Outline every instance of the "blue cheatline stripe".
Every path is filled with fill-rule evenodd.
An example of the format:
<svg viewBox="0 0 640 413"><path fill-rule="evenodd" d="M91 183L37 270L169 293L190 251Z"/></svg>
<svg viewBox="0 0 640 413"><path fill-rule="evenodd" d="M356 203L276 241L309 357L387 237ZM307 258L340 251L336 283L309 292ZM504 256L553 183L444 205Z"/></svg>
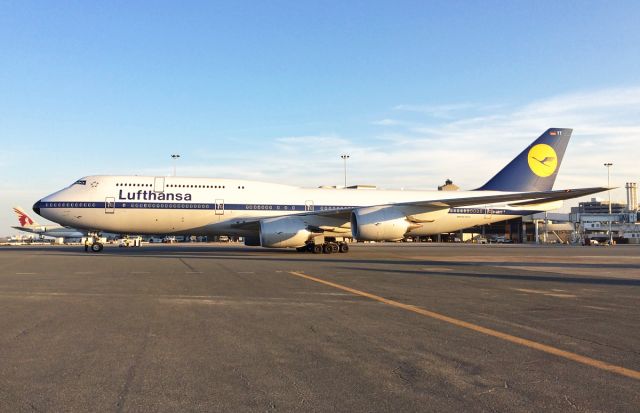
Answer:
<svg viewBox="0 0 640 413"><path fill-rule="evenodd" d="M288 211L305 212L307 207L305 204L227 204L184 202L180 203L174 202L123 202L119 201L111 203L105 202L86 202L82 201L74 202L45 202L39 201L35 206L42 209L53 208L85 208L89 209L94 208L101 209L105 208L126 209L205 209L215 210L217 206L219 209L245 211ZM355 206L343 206L313 205L313 211L337 210L357 208Z"/></svg>
<svg viewBox="0 0 640 413"><path fill-rule="evenodd" d="M122 202L118 201L113 203L99 202L40 202L36 203L36 207L43 209L71 208L84 209L90 209L94 208L101 209L111 208L118 209L164 209L171 210L176 209L215 210L216 206L220 209L238 211L259 211L306 212L306 205L302 204L232 204L198 203L136 202ZM474 215L509 215L526 216L541 212L537 210L521 210L470 208L450 208L449 214ZM358 208L357 206L345 206L315 205L312 211L323 211Z"/></svg>
<svg viewBox="0 0 640 413"><path fill-rule="evenodd" d="M471 215L515 215L526 216L534 214L542 212L538 210L511 210L502 208L498 209L488 208L490 209L474 208L451 208L449 211L450 214Z"/></svg>

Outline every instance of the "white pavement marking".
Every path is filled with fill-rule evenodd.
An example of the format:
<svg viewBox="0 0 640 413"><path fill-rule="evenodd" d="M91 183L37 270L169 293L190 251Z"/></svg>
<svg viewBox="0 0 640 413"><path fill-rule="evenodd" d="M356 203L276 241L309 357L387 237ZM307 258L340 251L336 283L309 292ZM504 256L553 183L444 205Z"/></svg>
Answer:
<svg viewBox="0 0 640 413"><path fill-rule="evenodd" d="M603 311L614 311L612 310L614 309L610 308L601 307L597 306L586 305L582 307L598 310Z"/></svg>
<svg viewBox="0 0 640 413"><path fill-rule="evenodd" d="M20 272L16 273L16 275L36 275L39 273L31 272Z"/></svg>
<svg viewBox="0 0 640 413"><path fill-rule="evenodd" d="M528 289L516 288L512 288L513 290L526 293L539 294L546 296L549 296L559 298L576 298L576 295L570 294L555 293L551 291L540 290Z"/></svg>

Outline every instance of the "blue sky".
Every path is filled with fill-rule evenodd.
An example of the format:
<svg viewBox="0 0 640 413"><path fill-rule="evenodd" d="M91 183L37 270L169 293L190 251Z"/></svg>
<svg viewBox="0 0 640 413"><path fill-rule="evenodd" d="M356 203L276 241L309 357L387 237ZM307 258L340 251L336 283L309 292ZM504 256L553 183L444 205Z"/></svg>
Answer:
<svg viewBox="0 0 640 413"><path fill-rule="evenodd" d="M85 174L170 174L170 153L180 153L179 175L239 177L311 186L342 183L341 153L350 152L349 180L387 187L432 188L448 177L467 189L481 184L547 127L571 127L575 129L556 187L604 184L604 161L614 162L613 184L640 180L636 163L640 150L640 30L637 24L639 2L473 2L469 1L317 2L280 1L258 2L71 2L0 1L0 167L4 173L0 188L0 236L13 232L10 205L26 206Z"/></svg>

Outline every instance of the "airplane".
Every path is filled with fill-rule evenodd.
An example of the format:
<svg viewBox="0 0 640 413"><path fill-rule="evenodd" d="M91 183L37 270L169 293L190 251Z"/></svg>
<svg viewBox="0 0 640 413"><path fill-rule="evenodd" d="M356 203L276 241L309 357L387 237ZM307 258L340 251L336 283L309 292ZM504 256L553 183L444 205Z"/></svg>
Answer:
<svg viewBox="0 0 640 413"><path fill-rule="evenodd" d="M81 178L67 187L37 201L32 208L36 213L55 222L96 233L100 230L118 233L189 235L231 235L244 237L246 245L273 248L289 248L316 253L348 252L347 237L363 241L396 241L408 236L423 236L455 231L473 226L492 223L559 208L564 200L609 190L605 187L551 190L573 129L551 127L480 188L467 191L379 190L349 188L304 188L274 183L264 183L245 180L165 176L117 176L95 175ZM95 242L91 249L96 252L103 250L101 245Z"/></svg>
<svg viewBox="0 0 640 413"><path fill-rule="evenodd" d="M57 238L81 238L87 235L86 233L76 229L58 225L41 225L33 219L19 206L15 206L13 209L14 213L17 215L20 226L12 226L12 228L37 235L41 237L46 236Z"/></svg>

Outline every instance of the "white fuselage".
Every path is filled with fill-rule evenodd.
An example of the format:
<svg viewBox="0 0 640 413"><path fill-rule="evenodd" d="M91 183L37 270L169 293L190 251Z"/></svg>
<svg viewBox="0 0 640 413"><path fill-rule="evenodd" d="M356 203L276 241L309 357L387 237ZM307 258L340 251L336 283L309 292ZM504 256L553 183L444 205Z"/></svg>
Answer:
<svg viewBox="0 0 640 413"><path fill-rule="evenodd" d="M443 199L445 192L437 191L316 188L309 188L231 179L137 176L88 176L62 190L45 197L36 204L41 215L62 225L80 229L133 234L251 235L256 235L256 230L241 227L244 221L316 211ZM558 201L536 206L535 210L525 207L513 207L502 204L479 205L461 208L452 208L439 218L411 230L408 235L427 235L453 231L478 225L491 223L560 207L562 202ZM478 195L478 191L446 191L446 198L460 198ZM481 191L483 195L505 194L501 192Z"/></svg>

